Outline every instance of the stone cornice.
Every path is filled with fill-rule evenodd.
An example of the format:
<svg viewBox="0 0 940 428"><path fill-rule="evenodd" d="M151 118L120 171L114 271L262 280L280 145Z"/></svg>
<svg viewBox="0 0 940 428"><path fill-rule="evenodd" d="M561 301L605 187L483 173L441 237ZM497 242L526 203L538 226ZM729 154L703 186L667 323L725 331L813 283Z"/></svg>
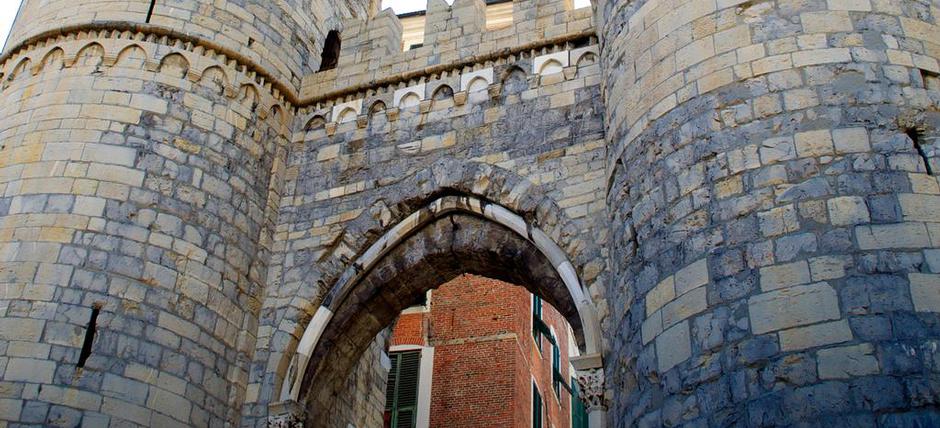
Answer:
<svg viewBox="0 0 940 428"><path fill-rule="evenodd" d="M144 41L151 36L170 39L162 42L168 45L181 45L185 50L194 51L197 46L220 54L235 62L240 69L254 73L256 82L264 88L269 85L275 98L283 97L284 101L297 108L307 107L319 103L383 87L388 87L415 79L421 79L438 74L462 69L478 64L489 62L524 53L596 36L593 29L523 44L465 58L459 61L436 65L400 73L367 83L343 88L312 97L301 99L296 88L287 85L266 71L264 67L247 57L213 42L185 34L175 30L147 24L111 21L79 25L67 26L34 35L20 42L0 55L0 64L5 63L18 54L33 47L53 42L58 38L74 36L94 32L120 34L128 32L145 35ZM161 40L148 40L157 43Z"/></svg>
<svg viewBox="0 0 940 428"><path fill-rule="evenodd" d="M175 30L153 25L118 21L108 21L95 23L67 26L39 33L21 41L0 55L0 64L3 64L20 52L53 39L91 32L110 32L121 33L125 32L140 33L150 36L165 37L178 41L187 46L187 50L191 51L196 47L202 47L207 50L212 50L236 62L239 67L256 75L256 83L262 86L271 85L276 98L280 95L284 97L287 102L294 106L300 104L296 89L285 84L276 78L258 63L243 55L216 43L180 32Z"/></svg>

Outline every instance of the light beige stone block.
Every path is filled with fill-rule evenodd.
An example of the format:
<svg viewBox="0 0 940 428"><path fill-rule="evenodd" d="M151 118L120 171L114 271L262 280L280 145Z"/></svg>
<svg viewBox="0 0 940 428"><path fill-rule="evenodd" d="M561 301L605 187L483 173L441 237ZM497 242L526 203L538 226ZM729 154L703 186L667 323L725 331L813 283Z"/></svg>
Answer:
<svg viewBox="0 0 940 428"><path fill-rule="evenodd" d="M898 199L901 206L904 221L940 222L940 196L921 194L899 194Z"/></svg>
<svg viewBox="0 0 940 428"><path fill-rule="evenodd" d="M940 312L940 275L915 273L910 273L909 277L911 293L911 297L916 311L921 312Z"/></svg>
<svg viewBox="0 0 940 428"><path fill-rule="evenodd" d="M664 373L678 364L688 359L691 355L691 346L690 331L688 322L681 322L659 335L656 340L656 351L658 359L658 365L660 373Z"/></svg>
<svg viewBox="0 0 940 428"><path fill-rule="evenodd" d="M871 150L868 132L865 128L845 128L831 131L836 152L840 154L867 152Z"/></svg>
<svg viewBox="0 0 940 428"><path fill-rule="evenodd" d="M646 300L646 304L647 316L648 316L659 309L667 303L675 298L674 276L670 276L663 280L655 287L647 293Z"/></svg>
<svg viewBox="0 0 940 428"><path fill-rule="evenodd" d="M752 332L758 334L827 321L841 318L836 291L826 283L819 283L781 289L753 296L748 300Z"/></svg>
<svg viewBox="0 0 940 428"><path fill-rule="evenodd" d="M792 263L764 267L760 269L760 282L762 291L770 291L792 286L809 283L811 279L810 271L806 260Z"/></svg>
<svg viewBox="0 0 940 428"><path fill-rule="evenodd" d="M870 217L866 202L863 198L855 196L848 196L846 197L838 197L830 199L827 202L830 220L833 225L840 226L855 225L870 222Z"/></svg>
<svg viewBox="0 0 940 428"><path fill-rule="evenodd" d="M923 223L900 223L896 224L861 226L856 226L855 231L860 249L865 250L871 250L895 248L925 248L931 246L930 237Z"/></svg>
<svg viewBox="0 0 940 428"><path fill-rule="evenodd" d="M797 152L800 157L815 157L825 155L829 155L833 153L833 141L829 130L819 130L815 131L804 132L795 134L794 139Z"/></svg>
<svg viewBox="0 0 940 428"><path fill-rule="evenodd" d="M785 330L779 332L779 339L781 350L786 351L792 351L805 349L839 343L850 341L853 337L851 330L846 320L838 320L838 321L823 323L802 327Z"/></svg>
<svg viewBox="0 0 940 428"><path fill-rule="evenodd" d="M664 328L668 328L674 324L706 310L708 306L707 299L707 288L698 288L677 298L662 308L662 320Z"/></svg>
<svg viewBox="0 0 940 428"><path fill-rule="evenodd" d="M709 276L707 263L707 259L701 259L678 271L675 275L675 290L677 295L682 295L692 290L705 285L709 283Z"/></svg>

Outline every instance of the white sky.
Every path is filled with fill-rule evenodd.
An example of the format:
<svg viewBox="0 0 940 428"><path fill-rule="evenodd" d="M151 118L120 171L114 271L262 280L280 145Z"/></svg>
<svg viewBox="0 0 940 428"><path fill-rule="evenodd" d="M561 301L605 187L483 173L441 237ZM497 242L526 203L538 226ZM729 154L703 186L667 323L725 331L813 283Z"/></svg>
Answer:
<svg viewBox="0 0 940 428"><path fill-rule="evenodd" d="M20 4L20 0L0 0L0 44L5 42Z"/></svg>
<svg viewBox="0 0 940 428"><path fill-rule="evenodd" d="M382 9L391 7L397 15L426 9L427 4L427 0L382 0ZM590 0L574 0L574 7L576 8L590 6ZM452 4L454 0L445 0L447 3Z"/></svg>

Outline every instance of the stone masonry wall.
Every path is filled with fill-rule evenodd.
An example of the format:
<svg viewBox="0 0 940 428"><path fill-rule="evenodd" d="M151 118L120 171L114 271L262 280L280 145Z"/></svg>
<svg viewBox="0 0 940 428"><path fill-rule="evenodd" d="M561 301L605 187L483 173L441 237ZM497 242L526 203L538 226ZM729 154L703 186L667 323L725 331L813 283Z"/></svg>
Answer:
<svg viewBox="0 0 940 428"><path fill-rule="evenodd" d="M602 302L601 280L605 263L599 246L605 241L603 190L604 145L596 48L589 34L589 11L570 11L552 3L518 2L519 13L546 14L539 25L526 30L533 38L516 47L500 49L469 34L459 51L479 62L465 64L448 53L438 68L427 68L426 63L456 45L443 43L438 52L430 48L387 54L391 50L369 51L369 46L400 46L400 23L386 12L363 24L368 30L343 36L343 54L335 72L318 73L305 79L304 96L335 94L298 110L275 241L278 250L268 279L270 295L266 298L249 396L257 400L249 413L262 417L268 404L277 400L298 340L325 293L353 259L392 226L438 195L465 191L496 200L534 197L559 208L542 211L553 219L543 225L549 235L563 246L580 270L596 302ZM474 26L485 21L481 2L464 1L434 13ZM332 75L352 78L346 89L312 88ZM425 55L405 68L378 66L404 56ZM568 22L580 22L575 33L564 33ZM462 34L462 26L448 26L449 34ZM538 20L517 21L523 30ZM350 45L365 50L355 55L346 50ZM352 44L349 37L368 37ZM432 15L428 22L441 21Z"/></svg>
<svg viewBox="0 0 940 428"><path fill-rule="evenodd" d="M605 361L614 398L609 414L615 426L706 425L776 426L781 425L928 426L940 424L940 347L940 267L936 259L940 226L937 169L927 167L935 152L932 142L938 134L940 95L935 84L940 54L940 5L932 1L844 0L783 0L611 1L598 5L607 112L611 268L614 279L607 292L611 307L610 350Z"/></svg>
<svg viewBox="0 0 940 428"><path fill-rule="evenodd" d="M344 428L384 428L384 412L386 401L386 389L390 364L386 352L391 331L388 329L379 334L363 354L345 380L344 393L334 402L329 410L326 426Z"/></svg>
<svg viewBox="0 0 940 428"><path fill-rule="evenodd" d="M238 424L245 395L274 221L278 167L285 164L289 109L232 59L171 39L140 33L102 31L64 34L14 51L3 61L0 115L0 383L3 422L71 426L218 426ZM79 368L81 352L94 309L100 309L88 360Z"/></svg>

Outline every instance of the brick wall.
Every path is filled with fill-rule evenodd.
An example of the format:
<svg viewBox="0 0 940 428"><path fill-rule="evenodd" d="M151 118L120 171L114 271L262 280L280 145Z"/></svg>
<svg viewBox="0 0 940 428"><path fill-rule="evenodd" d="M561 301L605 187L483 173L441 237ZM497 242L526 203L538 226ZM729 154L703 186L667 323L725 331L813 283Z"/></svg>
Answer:
<svg viewBox="0 0 940 428"><path fill-rule="evenodd" d="M540 353L532 334L531 295L525 288L480 276L464 275L451 280L432 292L429 311L402 315L395 324L391 341L395 344L425 344L424 339L415 334L427 325L427 345L435 347L433 381L431 395L431 427L513 427L526 428L531 426L531 387L533 378L539 386L547 414L544 426L562 428L570 425L570 397L563 390L560 398L553 393L551 378L551 345L547 339L541 338L543 349ZM558 312L546 303L543 307L543 321L554 328L561 351L563 374L570 376L568 368L568 325Z"/></svg>

